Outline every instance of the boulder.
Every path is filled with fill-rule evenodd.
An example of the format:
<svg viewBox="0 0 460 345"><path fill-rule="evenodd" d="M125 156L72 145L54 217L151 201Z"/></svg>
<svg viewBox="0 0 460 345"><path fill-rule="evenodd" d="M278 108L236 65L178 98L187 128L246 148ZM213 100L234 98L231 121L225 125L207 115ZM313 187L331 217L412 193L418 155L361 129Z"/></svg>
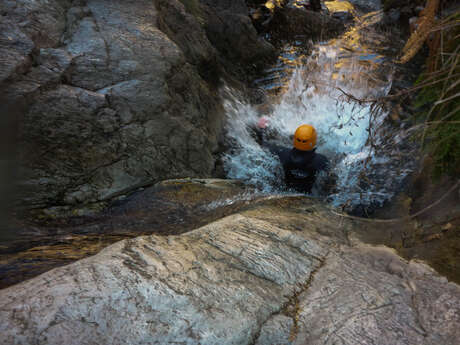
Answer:
<svg viewBox="0 0 460 345"><path fill-rule="evenodd" d="M344 31L345 26L343 22L331 16L321 12L316 12L311 10L307 10L303 8L293 7L286 6L274 12L273 18L269 25L269 29L276 40L286 41L293 41L302 38L305 40L324 40Z"/></svg>
<svg viewBox="0 0 460 345"><path fill-rule="evenodd" d="M376 11L381 10L382 8L382 2L386 2L388 0L349 0L349 2L355 6L357 8L365 12Z"/></svg>
<svg viewBox="0 0 460 345"><path fill-rule="evenodd" d="M177 236L144 236L116 243L96 255L64 267L55 269L33 279L0 291L0 344L191 344L250 344L267 345L280 344L434 344L455 345L460 337L460 287L447 281L421 262L403 260L390 249L363 244L353 234L354 223L335 215L322 203L303 197L272 198L257 204L251 209L229 216L188 233Z"/></svg>
<svg viewBox="0 0 460 345"><path fill-rule="evenodd" d="M204 17L203 10L200 6L198 0L185 2L189 6L184 6L181 2L177 1L161 0L156 0L156 5L161 15L158 20L159 28L164 32L181 48L189 63L195 66L202 77L207 80L217 84L219 75L219 66L217 60L217 53L215 49L209 41L203 26Z"/></svg>
<svg viewBox="0 0 460 345"><path fill-rule="evenodd" d="M385 24L389 26L395 25L400 26L407 31L408 34L410 34L410 19L418 16L420 6L424 7L426 5L426 1L418 0L413 1L407 0L398 1L392 0L383 0L382 3L385 14Z"/></svg>
<svg viewBox="0 0 460 345"><path fill-rule="evenodd" d="M266 65L275 61L277 56L277 51L270 43L258 36L257 32L251 21L248 8L244 0L222 0L216 1L200 0L205 18L204 26L209 40L219 53L220 60L226 71L233 75L237 75L244 81L249 81L249 77Z"/></svg>
<svg viewBox="0 0 460 345"><path fill-rule="evenodd" d="M71 7L72 0L3 0L0 6L2 21L9 22L12 27L20 31L31 40L33 41L37 49L48 47L57 47L60 43L61 37L66 27L66 11ZM20 46L24 39L18 42Z"/></svg>
<svg viewBox="0 0 460 345"><path fill-rule="evenodd" d="M14 119L18 122L20 155L19 202L26 208L40 208L55 205L70 205L107 200L119 195L168 177L209 176L214 168L214 156L223 115L216 88L204 79L201 66L215 61L215 51L207 39L203 30L193 17L187 16L188 34L176 42L167 35L177 37L177 28L161 26L158 11L153 1L91 0L84 1L36 0L7 1L0 3L0 91L5 98L24 109L24 113ZM183 13L183 6L177 1L170 6L182 6L177 13Z"/></svg>

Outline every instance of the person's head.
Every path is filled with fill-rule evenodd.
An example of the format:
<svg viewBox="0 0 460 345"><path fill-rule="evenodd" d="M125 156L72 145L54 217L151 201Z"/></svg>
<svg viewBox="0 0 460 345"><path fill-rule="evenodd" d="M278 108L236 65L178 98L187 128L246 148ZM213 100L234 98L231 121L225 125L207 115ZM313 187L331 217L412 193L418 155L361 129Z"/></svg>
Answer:
<svg viewBox="0 0 460 345"><path fill-rule="evenodd" d="M293 142L294 147L299 150L304 151L310 151L314 149L316 145L317 133L314 127L305 123L304 125L299 126L295 132Z"/></svg>

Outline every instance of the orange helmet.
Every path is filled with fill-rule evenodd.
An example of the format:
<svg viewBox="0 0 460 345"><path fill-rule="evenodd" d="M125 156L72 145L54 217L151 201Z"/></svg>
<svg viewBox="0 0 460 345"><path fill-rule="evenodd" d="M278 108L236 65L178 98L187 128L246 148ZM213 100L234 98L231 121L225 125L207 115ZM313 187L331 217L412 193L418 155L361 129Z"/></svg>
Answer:
<svg viewBox="0 0 460 345"><path fill-rule="evenodd" d="M317 133L314 127L307 124L305 124L298 127L294 135L293 143L295 148L302 151L310 151L314 149L316 145Z"/></svg>

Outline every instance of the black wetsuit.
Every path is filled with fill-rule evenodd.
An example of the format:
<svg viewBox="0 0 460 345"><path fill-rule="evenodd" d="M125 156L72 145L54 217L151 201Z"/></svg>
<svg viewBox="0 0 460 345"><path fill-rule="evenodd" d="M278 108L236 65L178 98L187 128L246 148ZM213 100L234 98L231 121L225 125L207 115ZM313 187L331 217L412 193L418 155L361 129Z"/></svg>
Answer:
<svg viewBox="0 0 460 345"><path fill-rule="evenodd" d="M302 151L295 148L290 149L273 145L264 145L274 154L278 156L283 167L285 176L285 182L287 187L303 193L310 193L318 172L322 170L328 171L329 167L328 159L324 156L315 152L315 148L311 151Z"/></svg>

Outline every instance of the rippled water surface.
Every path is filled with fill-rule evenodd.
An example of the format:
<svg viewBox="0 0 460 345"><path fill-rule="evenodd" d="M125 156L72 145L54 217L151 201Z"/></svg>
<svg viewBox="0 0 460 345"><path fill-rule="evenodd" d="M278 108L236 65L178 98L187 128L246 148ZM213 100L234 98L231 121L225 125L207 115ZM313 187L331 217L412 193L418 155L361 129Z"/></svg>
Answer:
<svg viewBox="0 0 460 345"><path fill-rule="evenodd" d="M264 76L254 81L255 86L264 90L268 96L265 104L253 106L243 100L230 89L224 90L227 115L227 135L230 148L224 158L224 164L228 177L242 179L268 193L285 191L282 184L282 171L278 159L270 154L257 143L251 129L262 116L269 118L269 129L275 133L273 141L290 148L295 128L304 123L312 124L318 131L317 152L324 154L330 159L337 179L337 189L327 197L335 206L380 205L393 195L412 168L411 160L402 158L409 152L403 152L397 128L390 128L384 120L389 114L372 102L360 102L359 99L371 100L388 94L392 84L394 66L391 61L392 57L380 54L391 40L374 28L383 18L382 10L361 14L349 2L327 2L331 9L341 11L347 7L354 19L346 32L336 39L315 43L309 56L304 55L305 43L287 45L279 57L277 65L267 70ZM320 195L317 188L312 195ZM321 183L320 177L317 182L318 187Z"/></svg>

